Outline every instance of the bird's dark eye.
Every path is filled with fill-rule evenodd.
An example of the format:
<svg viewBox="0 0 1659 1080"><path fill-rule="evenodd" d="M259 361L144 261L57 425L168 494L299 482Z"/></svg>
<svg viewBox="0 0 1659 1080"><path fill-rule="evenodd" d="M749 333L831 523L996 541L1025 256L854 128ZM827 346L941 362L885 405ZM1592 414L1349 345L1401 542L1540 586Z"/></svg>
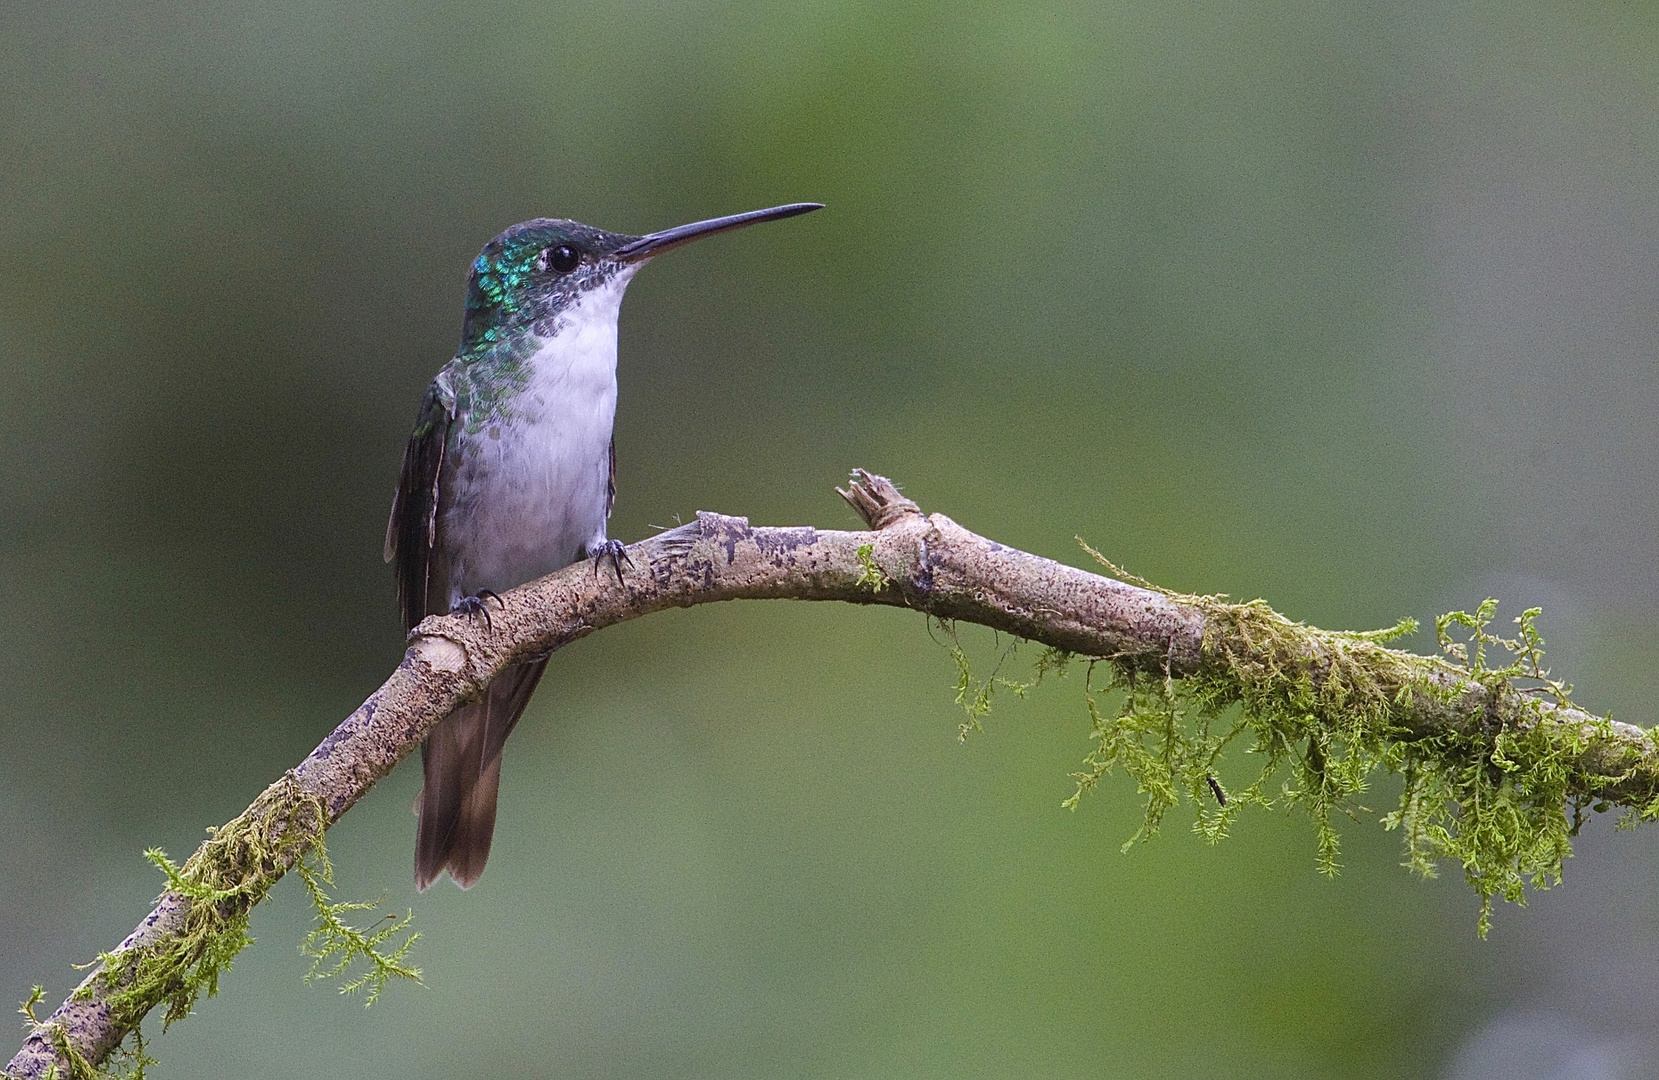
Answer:
<svg viewBox="0 0 1659 1080"><path fill-rule="evenodd" d="M553 271L561 274L568 273L576 268L581 260L581 254L579 250L569 245L559 245L544 251L544 258L546 266Z"/></svg>

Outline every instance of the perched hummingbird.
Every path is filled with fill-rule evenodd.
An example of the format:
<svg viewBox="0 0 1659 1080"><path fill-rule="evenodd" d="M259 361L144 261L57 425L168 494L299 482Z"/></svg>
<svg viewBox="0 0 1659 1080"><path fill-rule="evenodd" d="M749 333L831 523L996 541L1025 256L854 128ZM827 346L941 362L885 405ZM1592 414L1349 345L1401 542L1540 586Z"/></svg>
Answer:
<svg viewBox="0 0 1659 1080"><path fill-rule="evenodd" d="M385 539L384 559L394 562L403 619L410 629L428 614L483 611L486 598L585 558L609 559L621 577L622 543L607 538L607 521L615 494L614 422L619 308L626 286L640 267L656 255L703 236L817 210L822 204L798 203L703 221L641 236L615 234L569 220L537 219L514 225L487 243L470 268L459 352L432 380L406 449ZM491 848L503 745L546 668L545 657L500 672L478 700L455 709L434 728L423 746L424 786L417 802L416 885L423 890L445 870L464 889L477 881Z"/></svg>

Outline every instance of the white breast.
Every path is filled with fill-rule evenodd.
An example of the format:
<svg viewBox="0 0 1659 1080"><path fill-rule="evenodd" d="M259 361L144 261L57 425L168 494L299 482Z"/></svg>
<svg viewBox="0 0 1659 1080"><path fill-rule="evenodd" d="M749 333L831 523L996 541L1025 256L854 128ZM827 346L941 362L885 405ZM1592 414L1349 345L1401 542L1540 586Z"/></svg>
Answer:
<svg viewBox="0 0 1659 1080"><path fill-rule="evenodd" d="M441 545L449 561L448 588L450 603L483 590L501 592L567 565L604 540L610 476L609 455L616 401L617 323L621 297L633 272L630 268L559 316L554 336L544 339L528 365L530 382L502 416L451 442L450 453L458 455L453 475L453 493L445 492Z"/></svg>

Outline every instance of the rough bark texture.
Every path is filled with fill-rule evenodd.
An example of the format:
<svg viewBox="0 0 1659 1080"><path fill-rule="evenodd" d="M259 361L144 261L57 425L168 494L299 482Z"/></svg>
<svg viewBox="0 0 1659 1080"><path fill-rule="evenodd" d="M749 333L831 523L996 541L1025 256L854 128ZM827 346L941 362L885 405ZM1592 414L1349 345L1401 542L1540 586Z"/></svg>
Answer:
<svg viewBox="0 0 1659 1080"><path fill-rule="evenodd" d="M392 676L286 777L304 797L318 799L331 825L423 740L431 726L508 665L550 652L601 628L663 609L733 599L827 600L906 607L938 617L981 624L1080 655L1105 658L1172 678L1222 674L1241 645L1238 624L1217 616L1220 606L1127 584L994 543L937 514L925 515L887 480L859 471L844 495L870 526L865 532L753 527L744 519L712 514L629 547L623 580L586 562L513 590L491 605L489 623L458 616L429 617L414 630L406 655ZM95 968L78 990L32 1033L7 1068L9 1076L41 1078L56 1064L60 1076L72 1075L61 1045L96 1065L161 998L113 1010L109 1003L124 982ZM1406 737L1472 729L1504 706L1502 696L1520 692L1467 678L1440 660L1385 650L1393 666L1382 690L1433 684L1447 692L1406 694L1393 723ZM1644 730L1564 707L1545 711L1546 721L1595 732L1579 763L1585 794L1640 808L1659 795L1659 756ZM182 935L192 903L170 891L114 953L163 944ZM300 852L292 846L261 869L261 887L236 902L244 912L290 868ZM1321 662L1320 631L1311 631L1303 656L1316 673Z"/></svg>

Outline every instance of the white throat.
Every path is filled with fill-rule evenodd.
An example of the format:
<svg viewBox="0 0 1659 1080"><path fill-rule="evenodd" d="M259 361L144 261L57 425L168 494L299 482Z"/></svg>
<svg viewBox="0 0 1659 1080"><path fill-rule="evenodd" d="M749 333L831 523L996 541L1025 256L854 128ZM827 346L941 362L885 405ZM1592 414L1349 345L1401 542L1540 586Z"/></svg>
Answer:
<svg viewBox="0 0 1659 1080"><path fill-rule="evenodd" d="M613 385L617 358L617 342L620 305L627 286L639 267L626 266L604 284L586 292L556 317L552 336L543 339L533 364L536 372L532 382L541 383L548 375L558 379L573 377L584 382L607 371Z"/></svg>

